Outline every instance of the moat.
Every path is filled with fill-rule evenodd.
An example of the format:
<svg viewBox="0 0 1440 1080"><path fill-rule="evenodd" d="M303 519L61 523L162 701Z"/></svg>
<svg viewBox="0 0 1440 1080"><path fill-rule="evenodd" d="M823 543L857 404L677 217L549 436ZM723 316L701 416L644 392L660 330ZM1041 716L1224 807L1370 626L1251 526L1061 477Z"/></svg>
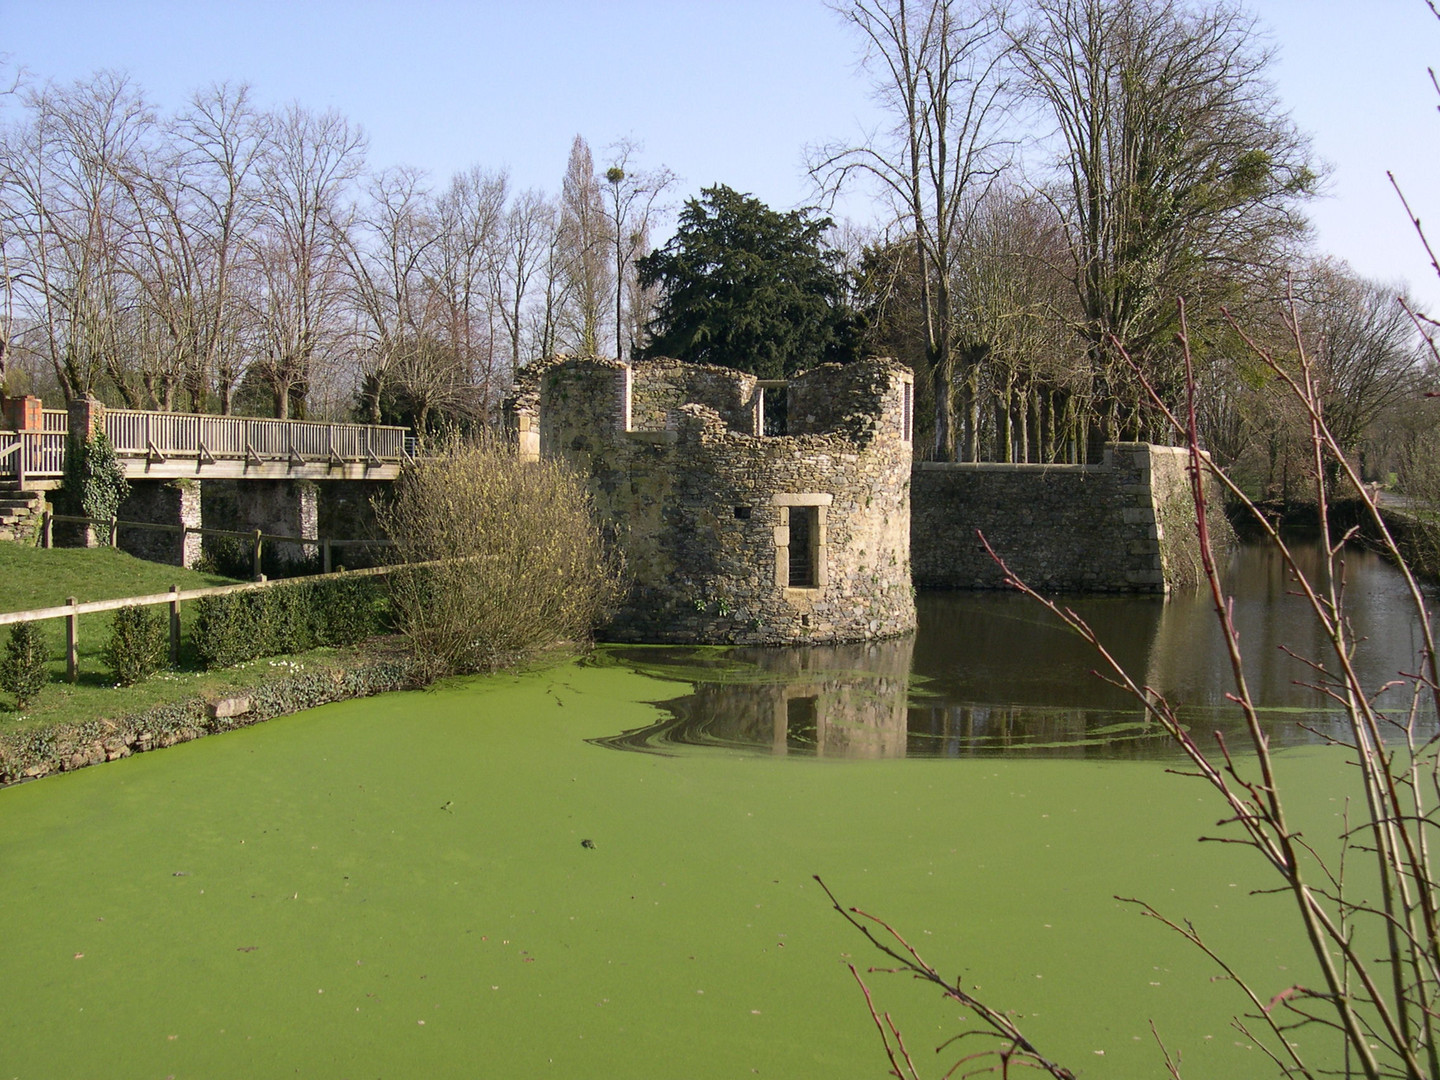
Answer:
<svg viewBox="0 0 1440 1080"><path fill-rule="evenodd" d="M1150 1023L1198 1075L1261 1075L1268 1064L1228 1026L1244 1003L1202 954L1114 897L1139 896L1190 919L1268 995L1308 978L1305 945L1281 900L1251 894L1269 882L1251 853L1194 840L1215 828L1218 807L1200 783L1173 775L1161 741L1134 731L1135 709L1090 676L1090 657L1014 597L955 593L920 596L920 635L858 652L604 649L591 660L342 703L0 792L0 914L20 928L0 955L7 1076L420 1077L500 1073L513 1078L813 1076L860 1080L884 1070L873 1026L845 963L871 961L813 882L816 873L844 900L891 918L933 960L1015 1015L1046 1052L1093 1075L1136 1079L1160 1072ZM1277 757L1288 810L1317 845L1338 834L1353 778L1344 753L1314 745L1327 717L1274 644L1314 645L1287 616L1284 576L1242 551L1240 571L1260 573L1238 611L1278 738L1292 744ZM1225 717L1205 605L1176 595L1167 602L1098 597L1077 601L1131 663L1210 724ZM909 980L874 976L878 1001L926 1053L957 1033L956 1009ZM1351 565L1357 627L1386 651L1406 648L1409 624L1394 610L1394 578L1383 564L1358 556ZM654 753L619 752L596 745L622 733ZM1380 658L1370 670L1379 683L1409 660Z"/></svg>
<svg viewBox="0 0 1440 1080"><path fill-rule="evenodd" d="M796 649L611 648L606 654L649 674L691 682L695 692L663 704L666 720L601 742L618 748L664 752L703 746L834 757L956 757L1003 754L1097 758L1174 757L1177 749L1126 693L1093 674L1099 659L1091 648L1032 601L1013 593L922 591L917 597L918 633L884 642ZM1230 670L1208 592L1179 592L1167 599L1141 595L1063 597L1098 632L1109 650L1140 681L1165 695L1197 734L1218 730L1241 738L1239 711L1226 700ZM1269 547L1241 546L1226 567L1226 587L1237 596L1235 615L1247 661L1247 676L1275 747L1317 743L1339 730L1344 715L1310 685L1314 674L1283 650L1324 660L1326 645L1278 557ZM1400 575L1373 553L1353 549L1345 559L1354 633L1365 641L1358 658L1366 686L1378 688L1411 666L1418 647L1417 630ZM1397 687L1381 700L1394 709L1409 699ZM1319 567L1316 547L1298 549L1312 571Z"/></svg>

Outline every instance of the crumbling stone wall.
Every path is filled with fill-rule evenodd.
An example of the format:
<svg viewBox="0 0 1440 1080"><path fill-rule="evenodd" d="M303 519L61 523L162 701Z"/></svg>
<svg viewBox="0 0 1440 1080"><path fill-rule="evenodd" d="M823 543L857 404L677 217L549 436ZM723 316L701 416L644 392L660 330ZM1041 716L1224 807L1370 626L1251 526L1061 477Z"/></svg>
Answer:
<svg viewBox="0 0 1440 1080"><path fill-rule="evenodd" d="M1107 444L1102 465L1031 465L916 463L912 491L912 562L916 586L951 588L1003 588L1003 575L979 543L977 529L1018 576L1040 590L1160 592L1197 583L1200 567L1186 450L1140 443ZM1217 511L1215 518L1223 529L1223 516Z"/></svg>
<svg viewBox="0 0 1440 1080"><path fill-rule="evenodd" d="M605 634L613 640L761 644L850 641L887 637L913 630L915 618L909 571L911 446L901 418L913 384L908 369L889 361L822 366L791 381L792 416L805 412L804 434L770 437L755 435L755 379L743 373L664 360L628 365L598 358L555 363L539 373L538 414L516 424L538 428L538 453L565 459L588 480L603 527L623 558L633 587ZM816 577L808 587L790 587L791 530L802 516L812 525L808 551ZM842 400L844 408L823 417L804 402ZM831 416L843 419L840 431L824 429Z"/></svg>
<svg viewBox="0 0 1440 1080"><path fill-rule="evenodd" d="M633 365L631 427L635 431L664 430L667 416L687 404L703 404L715 410L731 430L755 435L754 401L756 380L753 376L717 366L692 364L665 358L637 362Z"/></svg>

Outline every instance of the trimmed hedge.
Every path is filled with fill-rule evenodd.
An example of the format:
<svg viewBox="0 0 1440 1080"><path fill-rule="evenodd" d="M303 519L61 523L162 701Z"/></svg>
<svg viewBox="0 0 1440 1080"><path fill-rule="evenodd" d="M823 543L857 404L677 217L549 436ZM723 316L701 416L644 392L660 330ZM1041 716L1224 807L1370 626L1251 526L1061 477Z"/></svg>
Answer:
<svg viewBox="0 0 1440 1080"><path fill-rule="evenodd" d="M48 681L46 667L48 657L41 632L34 623L22 622L12 626L4 657L0 659L0 687L8 690L15 696L17 709L26 709L40 693Z"/></svg>
<svg viewBox="0 0 1440 1080"><path fill-rule="evenodd" d="M320 646L350 646L381 629L381 603L385 593L372 577L349 580L336 579L280 585L268 589L204 598L196 602L196 616L192 636L198 656L208 669L230 667L266 656L300 652Z"/></svg>
<svg viewBox="0 0 1440 1080"><path fill-rule="evenodd" d="M166 666L169 648L169 630L165 614L158 608L130 606L118 609L113 616L111 636L102 651L102 657L118 685L130 686L149 678Z"/></svg>

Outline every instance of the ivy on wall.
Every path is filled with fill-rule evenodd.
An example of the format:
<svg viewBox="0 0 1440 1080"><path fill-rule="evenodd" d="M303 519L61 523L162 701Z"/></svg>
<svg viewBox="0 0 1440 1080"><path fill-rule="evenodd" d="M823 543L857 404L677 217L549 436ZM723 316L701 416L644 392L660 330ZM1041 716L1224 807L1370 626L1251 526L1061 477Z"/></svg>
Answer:
<svg viewBox="0 0 1440 1080"><path fill-rule="evenodd" d="M116 516L120 505L129 494L129 486L113 445L102 431L83 441L72 436L67 447L64 476L60 494L62 505L68 513L81 515L102 522Z"/></svg>

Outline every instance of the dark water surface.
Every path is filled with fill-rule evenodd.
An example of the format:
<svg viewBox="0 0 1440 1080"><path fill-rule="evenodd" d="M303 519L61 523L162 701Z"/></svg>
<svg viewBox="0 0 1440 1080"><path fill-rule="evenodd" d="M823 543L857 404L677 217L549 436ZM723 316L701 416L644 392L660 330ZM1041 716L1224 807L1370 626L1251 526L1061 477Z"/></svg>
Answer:
<svg viewBox="0 0 1440 1080"><path fill-rule="evenodd" d="M661 723L596 741L619 749L664 752L699 746L751 748L764 753L870 758L1005 755L1116 758L1175 756L1178 751L1127 693L1092 674L1099 663L1094 650L1034 602L1014 593L928 591L917 596L918 633L890 642L786 649L735 648L611 647L601 655L652 675L691 682L694 693L660 704L671 715ZM1252 694L1262 710L1274 746L1294 746L1343 735L1344 712L1310 685L1318 676L1296 656L1334 663L1317 623L1275 552L1265 545L1238 548L1225 571ZM1164 693L1198 736L1218 730L1243 738L1239 712L1225 697L1233 688L1228 657L1208 592L1157 597L1081 595L1059 598L1085 618L1136 681ZM1371 692L1417 668L1420 628L1400 574L1376 555L1356 549L1346 556L1346 597L1357 648L1356 665ZM1395 686L1381 695L1380 703L1402 720L1411 700L1407 686ZM1300 551L1307 567L1318 572L1320 551L1312 547ZM1433 732L1434 716L1427 706L1421 726Z"/></svg>

